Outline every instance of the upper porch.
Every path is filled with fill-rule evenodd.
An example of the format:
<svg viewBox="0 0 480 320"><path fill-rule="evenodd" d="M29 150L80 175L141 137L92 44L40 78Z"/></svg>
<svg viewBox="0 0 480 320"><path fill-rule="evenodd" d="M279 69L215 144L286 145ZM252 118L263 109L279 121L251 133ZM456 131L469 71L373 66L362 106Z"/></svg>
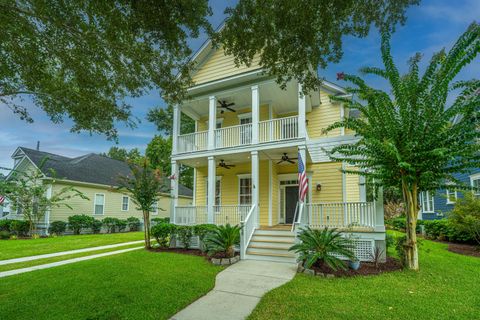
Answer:
<svg viewBox="0 0 480 320"><path fill-rule="evenodd" d="M303 143L310 137L323 137L340 135L345 132L339 129L327 135L322 134L321 129L336 121L340 120L344 117L345 111L342 105L330 103L329 94L339 94L339 88L327 88L304 95L301 87L296 81L292 81L282 90L274 80L259 81L244 83L229 89L212 89L202 94L198 93L189 100L180 105L174 106L173 146L172 151L174 159L181 159L187 156L214 153L221 153L227 150L240 150L271 145L278 147ZM195 132L181 132L182 115L195 120Z"/></svg>

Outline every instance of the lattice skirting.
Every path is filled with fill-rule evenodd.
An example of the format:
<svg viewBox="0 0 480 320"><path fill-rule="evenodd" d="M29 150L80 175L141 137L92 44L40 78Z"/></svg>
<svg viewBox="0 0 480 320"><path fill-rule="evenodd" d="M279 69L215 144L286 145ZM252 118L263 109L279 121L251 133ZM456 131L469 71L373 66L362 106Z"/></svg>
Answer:
<svg viewBox="0 0 480 320"><path fill-rule="evenodd" d="M190 244L190 248L197 249L199 248L200 241L198 236L193 236L191 239ZM175 242L175 247L179 248L183 248L183 244L180 240L176 239Z"/></svg>
<svg viewBox="0 0 480 320"><path fill-rule="evenodd" d="M362 239L360 240L355 240L353 241L355 246L354 250L353 250L357 258L361 261L371 261L372 259L371 257L374 251L375 245L375 241L372 239ZM339 255L334 255L337 257L343 260L347 260L347 258L343 256Z"/></svg>

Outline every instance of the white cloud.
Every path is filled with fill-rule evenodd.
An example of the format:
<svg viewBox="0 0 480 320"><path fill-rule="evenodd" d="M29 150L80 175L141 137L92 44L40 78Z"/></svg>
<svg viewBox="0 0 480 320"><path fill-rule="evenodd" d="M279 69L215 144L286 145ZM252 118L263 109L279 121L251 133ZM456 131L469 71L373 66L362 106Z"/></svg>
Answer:
<svg viewBox="0 0 480 320"><path fill-rule="evenodd" d="M463 3L459 1L450 1L442 4L438 1L435 1L429 4L421 4L420 8L425 15L429 18L440 19L443 21L453 23L459 23L463 24L466 22L472 22L479 19L480 15L480 1L476 0L468 0Z"/></svg>

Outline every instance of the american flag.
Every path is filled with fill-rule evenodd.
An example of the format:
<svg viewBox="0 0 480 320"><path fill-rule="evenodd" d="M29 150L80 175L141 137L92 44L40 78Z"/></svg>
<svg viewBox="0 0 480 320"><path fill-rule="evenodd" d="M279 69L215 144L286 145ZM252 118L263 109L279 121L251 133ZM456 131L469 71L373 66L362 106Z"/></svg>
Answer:
<svg viewBox="0 0 480 320"><path fill-rule="evenodd" d="M298 171L299 191L299 200L300 202L304 202L307 193L308 187L308 179L307 179L305 167L300 152L298 154Z"/></svg>
<svg viewBox="0 0 480 320"><path fill-rule="evenodd" d="M0 195L0 205L2 205L5 199L5 196Z"/></svg>

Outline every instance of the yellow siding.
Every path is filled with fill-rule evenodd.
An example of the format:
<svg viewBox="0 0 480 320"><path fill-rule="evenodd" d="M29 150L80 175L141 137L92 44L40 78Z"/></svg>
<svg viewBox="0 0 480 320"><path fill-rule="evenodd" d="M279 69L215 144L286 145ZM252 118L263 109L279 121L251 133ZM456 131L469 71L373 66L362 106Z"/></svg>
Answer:
<svg viewBox="0 0 480 320"><path fill-rule="evenodd" d="M349 202L359 202L360 200L360 186L359 175L351 174L346 174L346 194L347 198L346 201ZM348 169L352 170L351 168Z"/></svg>
<svg viewBox="0 0 480 320"><path fill-rule="evenodd" d="M338 128L332 131L327 134L323 134L322 130L337 121L340 121L341 117L341 108L339 104L333 104L330 102L329 95L325 92L321 90L321 104L317 107L313 108L312 111L306 114L306 118L308 122L307 129L308 134L309 138L331 137L340 135L340 129Z"/></svg>
<svg viewBox="0 0 480 320"><path fill-rule="evenodd" d="M311 202L315 203L322 202L342 202L342 182L341 163L331 162L329 163L323 163L313 164L307 165L307 171L312 171L312 198ZM322 187L320 191L316 191L315 187L317 183L320 183Z"/></svg>
<svg viewBox="0 0 480 320"><path fill-rule="evenodd" d="M211 53L207 59L199 68L194 74L192 78L195 84L199 84L207 82L224 78L249 71L252 71L259 68L260 54L255 55L253 60L251 66L242 65L238 67L235 65L233 56L229 56L225 55L223 48L220 48Z"/></svg>
<svg viewBox="0 0 480 320"><path fill-rule="evenodd" d="M279 209L279 188L278 171L278 167L275 163L272 166L272 224L275 225L279 223L278 211Z"/></svg>
<svg viewBox="0 0 480 320"><path fill-rule="evenodd" d="M217 119L223 119L222 123L222 127L227 127L239 125L240 123L239 115L252 112L250 107L248 108L244 108L235 112L231 112L227 111L222 114L217 114ZM197 122L197 131L204 131L208 130L208 115L200 118ZM269 120L269 105L260 105L260 121Z"/></svg>
<svg viewBox="0 0 480 320"><path fill-rule="evenodd" d="M94 201L96 193L104 194L105 198L104 215L95 215L98 219L102 219L106 217L114 217L122 219L125 219L132 216L140 218L142 217L142 212L138 210L130 197L129 203L129 207L127 211L121 211L123 193L113 191L108 188L80 186L76 186L74 187L90 199L87 200L77 197L71 199L67 202L72 208L73 210L63 206L59 208L52 208L50 215L50 221L61 220L66 221L70 215L81 214L94 215ZM162 196L159 201L158 207L166 211L159 210L157 214L151 213L152 217L170 217L170 197L166 196ZM179 205L189 205L193 201L190 199L181 197L179 200ZM53 193L57 192L66 186L62 184L54 184L52 188Z"/></svg>

